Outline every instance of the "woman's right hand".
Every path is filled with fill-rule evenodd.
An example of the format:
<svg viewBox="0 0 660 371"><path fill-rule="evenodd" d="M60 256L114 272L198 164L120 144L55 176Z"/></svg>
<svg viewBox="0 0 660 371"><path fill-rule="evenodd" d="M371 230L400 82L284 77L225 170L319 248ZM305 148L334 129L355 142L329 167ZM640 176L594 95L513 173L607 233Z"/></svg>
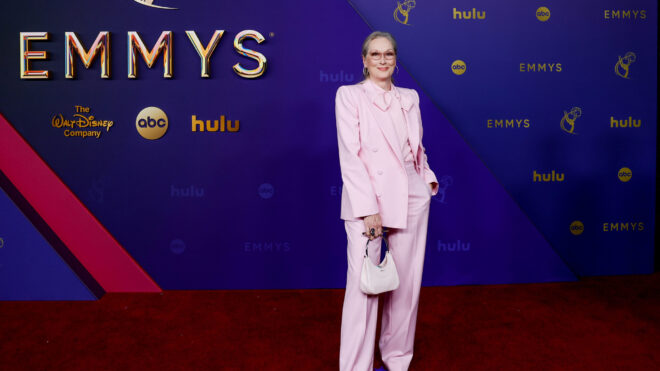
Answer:
<svg viewBox="0 0 660 371"><path fill-rule="evenodd" d="M371 240L377 237L382 236L382 223L381 218L379 214L373 214L375 215L370 215L363 218L364 223L365 227L365 235ZM374 231L373 235L371 232L372 228Z"/></svg>

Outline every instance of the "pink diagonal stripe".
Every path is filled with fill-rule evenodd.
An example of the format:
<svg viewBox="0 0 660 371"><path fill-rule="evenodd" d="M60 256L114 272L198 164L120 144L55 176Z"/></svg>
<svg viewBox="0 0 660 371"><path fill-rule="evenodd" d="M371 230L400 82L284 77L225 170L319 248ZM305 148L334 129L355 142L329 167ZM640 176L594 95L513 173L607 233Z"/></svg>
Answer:
<svg viewBox="0 0 660 371"><path fill-rule="evenodd" d="M0 169L63 242L106 292L161 292L160 288L91 213L40 157L4 117L0 113Z"/></svg>

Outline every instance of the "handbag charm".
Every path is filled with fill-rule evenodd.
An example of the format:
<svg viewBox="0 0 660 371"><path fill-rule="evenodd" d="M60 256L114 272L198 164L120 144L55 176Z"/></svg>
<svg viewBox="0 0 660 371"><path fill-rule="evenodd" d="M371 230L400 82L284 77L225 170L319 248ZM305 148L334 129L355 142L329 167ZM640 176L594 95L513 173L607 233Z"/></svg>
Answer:
<svg viewBox="0 0 660 371"><path fill-rule="evenodd" d="M365 294L374 295L397 289L399 285L399 279L394 260L390 252L386 236L381 237L385 242L386 253L382 261L377 265L373 264L368 255L368 248L370 240L368 240L366 245L361 274L360 288Z"/></svg>

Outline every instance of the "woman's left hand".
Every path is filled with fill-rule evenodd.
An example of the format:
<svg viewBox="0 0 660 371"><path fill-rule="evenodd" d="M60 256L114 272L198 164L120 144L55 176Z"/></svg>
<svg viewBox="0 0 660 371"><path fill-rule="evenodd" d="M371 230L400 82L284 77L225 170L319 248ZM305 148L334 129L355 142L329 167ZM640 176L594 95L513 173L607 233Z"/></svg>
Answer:
<svg viewBox="0 0 660 371"><path fill-rule="evenodd" d="M431 182L433 183L428 183L430 188L432 194L434 187L435 187L439 184L435 182Z"/></svg>

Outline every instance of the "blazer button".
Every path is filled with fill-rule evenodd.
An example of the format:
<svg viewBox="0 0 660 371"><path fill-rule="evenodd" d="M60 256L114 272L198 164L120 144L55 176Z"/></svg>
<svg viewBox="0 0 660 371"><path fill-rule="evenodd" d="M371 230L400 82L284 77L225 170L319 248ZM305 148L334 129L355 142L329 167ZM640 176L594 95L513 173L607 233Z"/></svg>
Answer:
<svg viewBox="0 0 660 371"><path fill-rule="evenodd" d="M383 173L383 171L381 170L379 170L377 171L378 175L382 175Z"/></svg>
<svg viewBox="0 0 660 371"><path fill-rule="evenodd" d="M377 146L376 148L375 146L372 150L373 152L377 152L378 150Z"/></svg>

